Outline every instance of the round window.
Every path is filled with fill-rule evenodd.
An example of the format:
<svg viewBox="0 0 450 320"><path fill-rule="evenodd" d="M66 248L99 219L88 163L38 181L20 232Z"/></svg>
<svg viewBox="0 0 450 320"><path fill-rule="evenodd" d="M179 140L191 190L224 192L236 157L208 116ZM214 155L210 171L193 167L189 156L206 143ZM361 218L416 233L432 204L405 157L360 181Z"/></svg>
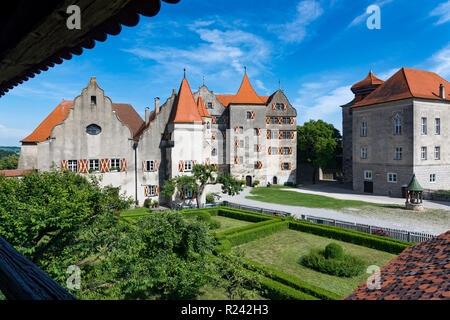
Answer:
<svg viewBox="0 0 450 320"><path fill-rule="evenodd" d="M91 135L96 135L100 133L101 133L101 127L95 124L90 124L90 125L86 127L86 132Z"/></svg>

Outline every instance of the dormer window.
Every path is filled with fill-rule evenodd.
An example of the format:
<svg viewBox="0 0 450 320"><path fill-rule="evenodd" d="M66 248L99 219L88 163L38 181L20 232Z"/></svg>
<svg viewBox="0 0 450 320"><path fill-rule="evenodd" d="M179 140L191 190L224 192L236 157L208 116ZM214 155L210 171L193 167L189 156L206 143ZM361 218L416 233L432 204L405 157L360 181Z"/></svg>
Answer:
<svg viewBox="0 0 450 320"><path fill-rule="evenodd" d="M91 104L97 105L96 104L96 96L91 96Z"/></svg>
<svg viewBox="0 0 450 320"><path fill-rule="evenodd" d="M212 109L212 102L208 102L207 104L207 108L210 109Z"/></svg>
<svg viewBox="0 0 450 320"><path fill-rule="evenodd" d="M91 135L96 135L100 133L101 133L101 127L95 124L90 124L90 125L86 127L86 133L90 134Z"/></svg>

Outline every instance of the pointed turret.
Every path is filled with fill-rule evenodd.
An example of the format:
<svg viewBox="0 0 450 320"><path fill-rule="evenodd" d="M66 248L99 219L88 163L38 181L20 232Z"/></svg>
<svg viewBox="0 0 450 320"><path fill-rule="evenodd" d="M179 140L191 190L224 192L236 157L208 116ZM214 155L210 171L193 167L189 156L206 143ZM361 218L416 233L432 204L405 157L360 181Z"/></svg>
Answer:
<svg viewBox="0 0 450 320"><path fill-rule="evenodd" d="M198 111L200 115L203 119L205 117L207 118L211 118L211 116L206 109L202 98L199 94L197 101L197 105Z"/></svg>
<svg viewBox="0 0 450 320"><path fill-rule="evenodd" d="M171 122L180 123L193 123L198 122L202 123L203 121L201 117L189 84L186 78L184 77L180 86L171 119Z"/></svg>
<svg viewBox="0 0 450 320"><path fill-rule="evenodd" d="M264 104L264 102L257 94L253 88L250 82L246 73L245 74L240 87L237 93L233 98L230 103L235 104Z"/></svg>

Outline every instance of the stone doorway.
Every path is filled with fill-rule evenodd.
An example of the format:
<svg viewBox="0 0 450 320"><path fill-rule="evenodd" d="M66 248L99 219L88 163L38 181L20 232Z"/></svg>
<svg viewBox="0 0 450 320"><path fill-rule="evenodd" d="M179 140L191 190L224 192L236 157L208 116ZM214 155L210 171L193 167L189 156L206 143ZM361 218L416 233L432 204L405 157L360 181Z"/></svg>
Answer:
<svg viewBox="0 0 450 320"><path fill-rule="evenodd" d="M246 186L250 186L251 188L252 184L252 177L250 176L246 176Z"/></svg>
<svg viewBox="0 0 450 320"><path fill-rule="evenodd" d="M276 185L278 184L278 180L276 176L274 176L273 179L273 184Z"/></svg>
<svg viewBox="0 0 450 320"><path fill-rule="evenodd" d="M373 193L373 181L364 181L364 192L367 193Z"/></svg>

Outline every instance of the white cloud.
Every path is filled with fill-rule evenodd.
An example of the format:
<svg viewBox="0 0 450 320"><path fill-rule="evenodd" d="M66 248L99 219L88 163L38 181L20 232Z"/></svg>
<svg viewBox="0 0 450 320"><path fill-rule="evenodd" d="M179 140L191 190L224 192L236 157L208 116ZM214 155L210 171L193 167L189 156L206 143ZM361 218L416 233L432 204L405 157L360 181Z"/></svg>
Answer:
<svg viewBox="0 0 450 320"><path fill-rule="evenodd" d="M295 15L292 21L288 22L284 24L276 25L269 26L269 30L271 30L278 33L280 39L288 43L299 43L303 41L307 34L306 27L323 14L323 10L318 2L313 0L306 0L298 3Z"/></svg>
<svg viewBox="0 0 450 320"><path fill-rule="evenodd" d="M254 81L256 88L261 90L261 93L267 94L269 93L269 89L265 87L264 83L261 80L257 79L255 80Z"/></svg>
<svg viewBox="0 0 450 320"><path fill-rule="evenodd" d="M387 80L398 71L401 69L399 68L393 68L386 71L382 72L378 74L375 74L375 76L382 80L386 81Z"/></svg>
<svg viewBox="0 0 450 320"><path fill-rule="evenodd" d="M437 6L435 9L430 12L430 16L434 16L439 17L438 21L434 23L436 24L434 25L439 25L447 22L450 21L450 1L446 1Z"/></svg>
<svg viewBox="0 0 450 320"><path fill-rule="evenodd" d="M446 78L450 77L450 44L447 45L447 46L439 51L433 55L430 59L432 65L431 70L434 72L438 74L442 77Z"/></svg>

